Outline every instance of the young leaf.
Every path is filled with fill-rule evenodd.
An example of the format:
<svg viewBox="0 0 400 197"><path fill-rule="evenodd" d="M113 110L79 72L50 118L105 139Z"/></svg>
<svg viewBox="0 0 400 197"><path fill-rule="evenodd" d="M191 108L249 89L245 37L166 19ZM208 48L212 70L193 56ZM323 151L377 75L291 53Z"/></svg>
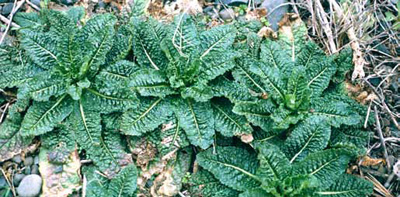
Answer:
<svg viewBox="0 0 400 197"><path fill-rule="evenodd" d="M370 182L354 176L347 174L342 174L329 188L321 190L317 193L321 196L339 197L362 196L366 196L370 195L373 191L373 184Z"/></svg>

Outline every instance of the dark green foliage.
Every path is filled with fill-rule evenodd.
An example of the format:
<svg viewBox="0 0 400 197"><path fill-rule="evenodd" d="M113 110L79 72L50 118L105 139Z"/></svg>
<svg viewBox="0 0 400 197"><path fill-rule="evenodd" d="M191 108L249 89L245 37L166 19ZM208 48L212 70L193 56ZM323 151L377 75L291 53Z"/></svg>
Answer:
<svg viewBox="0 0 400 197"><path fill-rule="evenodd" d="M0 89L17 90L17 101L13 103L4 121L0 126L0 161L4 161L21 152L35 137L39 136L43 146L56 156L50 162L61 164L72 151L78 150L82 159L90 160L94 164L81 169L87 180L86 195L91 196L134 196L144 188L137 189L137 178L159 162L163 164L163 169L147 178L154 181L152 192L158 188L173 185L177 191L189 184L192 195L212 196L353 196L370 194L372 188L369 182L344 173L349 161L357 155L364 153L364 146L368 139L368 133L359 127L365 112L364 107L348 97L343 82L350 63L346 52L330 58L314 43L305 40L305 26L292 27L293 38L281 33L279 40L262 39L256 34L262 25L257 21L239 21L232 24L208 28L195 17L184 14L177 16L172 23L162 23L150 17L144 16L145 1L135 1L129 21L121 20L110 14L97 15L86 21L82 19L84 10L78 7L65 12L43 9L39 14L21 13L15 16L15 20L21 27L17 32L20 45L0 47ZM142 144L149 153L146 163L139 156L133 159L131 152L141 149ZM193 172L191 179L187 180L187 172ZM199 168L192 167L194 157ZM137 171L134 161L140 166L142 171ZM240 139L250 144L243 144Z"/></svg>

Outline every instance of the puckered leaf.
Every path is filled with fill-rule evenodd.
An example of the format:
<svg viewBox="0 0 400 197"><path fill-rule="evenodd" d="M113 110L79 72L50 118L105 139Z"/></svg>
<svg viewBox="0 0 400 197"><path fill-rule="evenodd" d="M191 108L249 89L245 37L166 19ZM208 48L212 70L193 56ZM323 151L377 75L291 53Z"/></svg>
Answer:
<svg viewBox="0 0 400 197"><path fill-rule="evenodd" d="M43 73L39 75L38 75L31 80L25 83L20 90L18 94L21 97L31 98L36 101L48 101L50 97L54 96L56 97L60 96L66 92L67 85L66 81L62 77L55 75L49 75L49 73Z"/></svg>
<svg viewBox="0 0 400 197"><path fill-rule="evenodd" d="M233 112L240 115L244 115L247 119L249 121L253 124L257 126L259 126L263 129L267 131L271 130L272 124L271 114L275 109L275 105L270 101L272 100L258 100L260 101L252 102L242 102L236 103L233 109Z"/></svg>
<svg viewBox="0 0 400 197"><path fill-rule="evenodd" d="M121 60L126 57L130 50L131 50L133 39L132 33L128 26L124 25L123 25L119 27L117 32L116 33L114 41L112 46L109 52L107 53L106 58L106 64L110 65L115 63L120 60Z"/></svg>
<svg viewBox="0 0 400 197"><path fill-rule="evenodd" d="M112 196L134 196L137 186L137 179L138 173L137 169L135 165L131 164L122 169L110 182L108 187L109 195Z"/></svg>
<svg viewBox="0 0 400 197"><path fill-rule="evenodd" d="M270 40L266 40L261 46L260 57L261 61L269 67L276 68L282 71L284 71L288 70L291 66L290 57L286 57L285 53L282 53L282 46L277 42L272 41Z"/></svg>
<svg viewBox="0 0 400 197"><path fill-rule="evenodd" d="M255 153L250 153L243 149L235 147L222 147L216 146L215 154L212 148L202 152L197 155L197 161L200 166L204 168L210 172L222 183L236 190L241 191L245 191L252 188L259 186L259 178L255 176L257 165L257 159ZM240 157L236 157L232 155L240 155Z"/></svg>
<svg viewBox="0 0 400 197"><path fill-rule="evenodd" d="M175 92L170 86L168 82L168 80L163 71L155 71L154 69L148 68L143 68L145 69L141 69L133 74L130 79L130 83L129 86L136 90L143 96L149 96L164 97L168 95L172 94Z"/></svg>
<svg viewBox="0 0 400 197"><path fill-rule="evenodd" d="M291 172L291 166L289 161L282 151L281 152L278 148L271 144L264 143L259 147L260 154L259 152L258 158L260 162L259 167L256 174L262 181L263 186L268 187L272 186L268 185L274 181L281 181L287 177Z"/></svg>
<svg viewBox="0 0 400 197"><path fill-rule="evenodd" d="M313 62L306 70L306 78L308 81L307 85L310 89L312 92L313 96L317 96L321 95L323 91L327 88L333 75L334 75L336 71L336 67L334 65L333 66L331 61L325 60L328 58L323 56L313 61L320 60L322 61L317 62Z"/></svg>
<svg viewBox="0 0 400 197"><path fill-rule="evenodd" d="M284 93L285 85L283 79L282 73L280 73L278 69L271 67L267 67L266 65L262 64L254 64L250 66L250 71L257 75L261 78L262 82L264 85L264 87L271 96L273 98L280 99L284 99L285 97L285 91Z"/></svg>
<svg viewBox="0 0 400 197"><path fill-rule="evenodd" d="M167 100L163 100L162 98L156 98L152 99L142 99L142 100L138 108L132 109L124 113L122 119L121 126L121 130L124 134L128 135L139 136L145 133L153 130L163 123L169 120L173 112Z"/></svg>
<svg viewBox="0 0 400 197"><path fill-rule="evenodd" d="M303 122L294 129L286 140L284 146L284 151L289 159L291 163L298 161L300 161L305 158L308 154L322 150L327 146L331 134L331 130L329 125L323 119L319 118L309 118Z"/></svg>
<svg viewBox="0 0 400 197"><path fill-rule="evenodd" d="M322 191L316 192L321 196L342 197L348 197L367 196L371 195L373 191L373 184L370 182L349 174L342 174L329 188L321 190Z"/></svg>
<svg viewBox="0 0 400 197"><path fill-rule="evenodd" d="M17 12L13 18L13 21L17 24L22 27L38 27L42 25L42 22L38 14L34 12Z"/></svg>
<svg viewBox="0 0 400 197"><path fill-rule="evenodd" d="M234 26L228 25L222 25L211 29L207 31L202 32L200 35L201 49L201 53L200 58L202 59L212 55L217 52L222 52L226 53L226 50L230 48L235 40L235 36L236 32Z"/></svg>
<svg viewBox="0 0 400 197"><path fill-rule="evenodd" d="M344 173L350 158L349 154L346 150L342 149L327 149L329 150L320 151L309 155L303 160L299 162L294 164L293 169L295 174L301 174L306 175L304 174L312 175L316 177L320 183L320 188L328 187L338 179L340 175Z"/></svg>
<svg viewBox="0 0 400 197"><path fill-rule="evenodd" d="M14 156L19 154L26 149L31 142L34 137L23 137L20 130L22 118L20 112L25 110L29 103L29 99L20 99L9 108L8 116L5 119L0 125L0 162L10 159Z"/></svg>
<svg viewBox="0 0 400 197"><path fill-rule="evenodd" d="M358 124L361 120L361 117L351 109L349 105L345 103L340 101L332 100L329 98L322 98L318 99L315 99L312 103L312 111L310 114L313 116L325 118L331 126L338 128L341 125L354 125Z"/></svg>
<svg viewBox="0 0 400 197"><path fill-rule="evenodd" d="M212 88L202 82L199 82L190 87L184 88L183 89L181 92L182 99L183 98L189 98L193 99L198 102L205 102L211 99L213 96Z"/></svg>
<svg viewBox="0 0 400 197"><path fill-rule="evenodd" d="M226 186L221 183L209 172L205 170L200 170L194 174L193 175L191 181L191 185L190 189L193 195L200 195L206 197L211 197L215 196L224 197L233 197L238 196L238 192Z"/></svg>
<svg viewBox="0 0 400 197"><path fill-rule="evenodd" d="M203 149L208 148L213 142L213 137L215 133L214 126L214 122L213 111L209 102L205 102L201 103L188 99L184 100L180 98L176 103L175 112L181 128L184 130L191 144L198 146Z"/></svg>
<svg viewBox="0 0 400 197"><path fill-rule="evenodd" d="M256 98L252 96L247 88L234 81L230 81L230 80L223 76L221 76L210 82L210 87L211 85L215 97L224 97L228 98L231 102L248 101L253 100Z"/></svg>
<svg viewBox="0 0 400 197"><path fill-rule="evenodd" d="M73 101L67 96L65 95L59 98L54 101L40 102L34 102L27 112L22 122L21 131L23 136L35 136L43 134L47 132L52 131L55 126L62 121L73 111L71 106Z"/></svg>
<svg viewBox="0 0 400 197"><path fill-rule="evenodd" d="M172 35L172 43L175 49L180 55L185 57L189 57L189 55L195 53L193 54L199 53L198 48L200 41L196 26L195 25L193 20L190 15L185 14L181 14L183 15L176 16L174 20Z"/></svg>
<svg viewBox="0 0 400 197"><path fill-rule="evenodd" d="M97 90L89 88L84 91L82 97L82 103L86 106L90 107L91 110L95 110L104 113L108 113L118 111L124 111L133 107L137 104L137 99L134 93L127 91L125 87L120 87L112 89L107 88L102 90Z"/></svg>
<svg viewBox="0 0 400 197"><path fill-rule="evenodd" d="M147 21L143 21L137 18L133 18L134 42L133 48L134 54L137 58L138 64L142 67L148 68L152 68L157 70L167 68L168 61L161 47L161 40L165 37L166 33L166 25L159 22L151 18Z"/></svg>
<svg viewBox="0 0 400 197"><path fill-rule="evenodd" d="M236 60L237 62L236 66L232 73L235 79L236 80L243 85L244 85L248 88L254 92L259 93L267 93L267 89L264 86L261 78L257 75L250 71L250 68L257 66L257 62L253 59L249 57L244 56Z"/></svg>
<svg viewBox="0 0 400 197"><path fill-rule="evenodd" d="M56 43L52 37L47 33L36 32L28 29L20 30L21 38L21 47L27 51L29 56L33 61L37 65L44 69L50 69L58 65L62 65L58 58L59 55L56 50Z"/></svg>
<svg viewBox="0 0 400 197"><path fill-rule="evenodd" d="M111 48L113 44L114 38L114 28L113 26L115 22L111 17L109 24L93 32L89 32L93 35L87 38L86 43L83 50L86 57L85 62L80 69L80 75L85 76L89 78L93 77L99 70L101 65L105 63L107 53L108 53ZM94 25L95 22L90 22L93 20L99 19L95 17L90 20L87 25ZM86 25L82 30L82 32L89 31L93 31L97 26L90 30L85 29Z"/></svg>
<svg viewBox="0 0 400 197"><path fill-rule="evenodd" d="M215 52L202 59L203 65L204 63L203 71L200 77L200 79L202 79L208 81L214 79L219 76L232 69L235 65L234 59L240 55L240 54L232 50L226 50L228 51L221 52L219 53Z"/></svg>
<svg viewBox="0 0 400 197"><path fill-rule="evenodd" d="M365 149L365 148L368 143L369 139L371 135L371 132L362 130L362 129L350 127L345 127L341 128L333 129L330 141L330 146L346 146L348 145L357 147L361 150Z"/></svg>
<svg viewBox="0 0 400 197"><path fill-rule="evenodd" d="M237 136L242 134L251 133L253 129L252 128L249 124L244 116L237 115L232 112L233 105L227 101L223 100L219 102L212 102L213 109L214 113L215 123L215 129L220 132L221 132L221 134L228 137Z"/></svg>
<svg viewBox="0 0 400 197"><path fill-rule="evenodd" d="M274 195L265 191L264 189L260 188L256 188L254 189L248 190L240 194L239 197L274 197Z"/></svg>

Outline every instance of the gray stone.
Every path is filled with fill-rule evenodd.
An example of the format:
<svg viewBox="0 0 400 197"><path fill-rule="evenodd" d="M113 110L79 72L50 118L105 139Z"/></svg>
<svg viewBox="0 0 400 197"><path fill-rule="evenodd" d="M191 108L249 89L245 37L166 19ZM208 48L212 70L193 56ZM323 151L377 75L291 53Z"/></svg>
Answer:
<svg viewBox="0 0 400 197"><path fill-rule="evenodd" d="M98 8L105 8L106 6L105 2L101 0L99 0L98 5L97 3Z"/></svg>
<svg viewBox="0 0 400 197"><path fill-rule="evenodd" d="M31 4L32 3L37 6L40 7L40 4L41 0L31 0Z"/></svg>
<svg viewBox="0 0 400 197"><path fill-rule="evenodd" d="M0 3L6 3L10 2L10 0L0 0Z"/></svg>
<svg viewBox="0 0 400 197"><path fill-rule="evenodd" d="M267 18L270 24L271 24L271 27L275 32L278 28L278 24L283 17L288 11L288 5L282 6L280 5L289 2L286 0L265 0L260 6L267 9Z"/></svg>
<svg viewBox="0 0 400 197"><path fill-rule="evenodd" d="M1 12L2 15L8 15L12 12L13 6L15 4L11 3L8 3L4 5Z"/></svg>
<svg viewBox="0 0 400 197"><path fill-rule="evenodd" d="M15 174L13 178L13 180L14 186L18 186L23 179L26 175L24 174Z"/></svg>
<svg viewBox="0 0 400 197"><path fill-rule="evenodd" d="M7 185L7 183L4 177L2 175L0 178L0 187L3 187Z"/></svg>
<svg viewBox="0 0 400 197"><path fill-rule="evenodd" d="M37 154L34 158L34 164L37 165L39 164L39 157Z"/></svg>
<svg viewBox="0 0 400 197"><path fill-rule="evenodd" d="M34 162L32 157L26 157L24 161L24 165L27 166L29 166L33 164L33 162Z"/></svg>
<svg viewBox="0 0 400 197"><path fill-rule="evenodd" d="M21 156L19 155L17 155L13 157L12 160L13 162L18 163L18 164L22 162Z"/></svg>
<svg viewBox="0 0 400 197"><path fill-rule="evenodd" d="M38 175L34 174L26 176L23 180L22 180L17 189L17 192L19 196L24 197L32 197L37 196L40 194L42 183L42 178Z"/></svg>
<svg viewBox="0 0 400 197"><path fill-rule="evenodd" d="M234 13L233 9L229 8L227 9L225 9L219 12L220 17L224 20L229 20L234 18L235 17L235 13Z"/></svg>
<svg viewBox="0 0 400 197"><path fill-rule="evenodd" d="M24 173L27 175L31 174L31 167L29 166L25 166Z"/></svg>
<svg viewBox="0 0 400 197"><path fill-rule="evenodd" d="M31 174L39 174L39 170L38 165L32 165L31 168Z"/></svg>

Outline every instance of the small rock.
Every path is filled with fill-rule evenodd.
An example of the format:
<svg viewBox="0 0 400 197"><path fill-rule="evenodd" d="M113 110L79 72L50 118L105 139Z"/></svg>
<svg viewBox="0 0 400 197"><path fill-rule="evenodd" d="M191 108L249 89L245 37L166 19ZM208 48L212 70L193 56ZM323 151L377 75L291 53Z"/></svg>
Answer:
<svg viewBox="0 0 400 197"><path fill-rule="evenodd" d="M0 0L0 3L6 3L10 2L10 0Z"/></svg>
<svg viewBox="0 0 400 197"><path fill-rule="evenodd" d="M26 157L24 161L24 165L27 166L29 166L33 164L33 162L34 162L32 157Z"/></svg>
<svg viewBox="0 0 400 197"><path fill-rule="evenodd" d="M39 164L39 156L38 155L34 157L34 164L37 165Z"/></svg>
<svg viewBox="0 0 400 197"><path fill-rule="evenodd" d="M11 3L8 3L4 5L1 12L2 15L8 15L12 12L13 6L15 4Z"/></svg>
<svg viewBox="0 0 400 197"><path fill-rule="evenodd" d="M61 0L61 3L67 5L71 5L77 2L77 0Z"/></svg>
<svg viewBox="0 0 400 197"><path fill-rule="evenodd" d="M18 164L22 162L21 156L19 155L17 155L13 157L12 160L13 162L18 163Z"/></svg>
<svg viewBox="0 0 400 197"><path fill-rule="evenodd" d="M7 183L4 177L2 175L0 178L0 188L6 186Z"/></svg>
<svg viewBox="0 0 400 197"><path fill-rule="evenodd" d="M234 18L235 17L235 13L234 13L233 9L229 8L227 9L225 9L219 12L220 17L224 20L229 20Z"/></svg>
<svg viewBox="0 0 400 197"><path fill-rule="evenodd" d="M268 21L271 25L271 27L275 32L278 28L278 24L282 18L288 11L288 5L282 6L280 5L288 2L286 1L288 0L265 0L261 5L262 8L266 8L267 10L267 16ZM278 7L279 5L279 9Z"/></svg>
<svg viewBox="0 0 400 197"><path fill-rule="evenodd" d="M19 196L24 197L32 197L37 196L41 193L40 192L42 184L42 178L38 175L32 174L34 175L29 175L22 179L22 180L17 189L17 192Z"/></svg>
<svg viewBox="0 0 400 197"><path fill-rule="evenodd" d="M41 0L31 0L31 4L32 3L37 6L40 7L40 4Z"/></svg>
<svg viewBox="0 0 400 197"><path fill-rule="evenodd" d="M23 179L26 175L24 174L15 174L13 178L13 182L15 186L18 186Z"/></svg>
<svg viewBox="0 0 400 197"><path fill-rule="evenodd" d="M39 170L38 165L32 165L31 168L31 174L39 174Z"/></svg>
<svg viewBox="0 0 400 197"><path fill-rule="evenodd" d="M104 1L100 0L97 5L99 9L100 8L105 8L106 7L106 3Z"/></svg>
<svg viewBox="0 0 400 197"><path fill-rule="evenodd" d="M27 175L31 174L31 167L29 166L25 166L24 173Z"/></svg>

